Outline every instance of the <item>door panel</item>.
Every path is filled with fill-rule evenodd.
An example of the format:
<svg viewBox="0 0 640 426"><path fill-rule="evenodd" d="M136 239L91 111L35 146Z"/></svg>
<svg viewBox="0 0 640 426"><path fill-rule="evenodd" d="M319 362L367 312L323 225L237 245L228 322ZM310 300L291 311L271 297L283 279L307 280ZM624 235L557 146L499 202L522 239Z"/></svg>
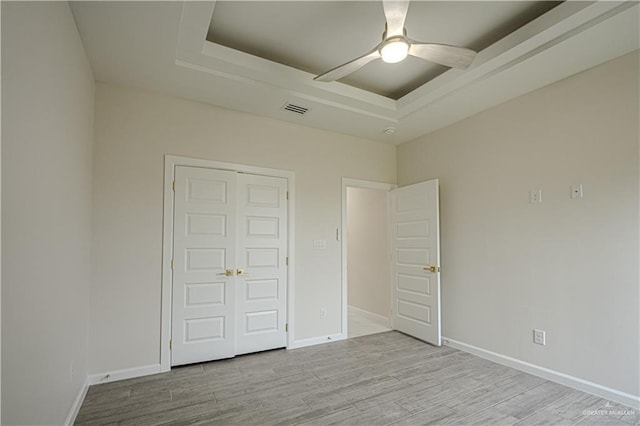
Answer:
<svg viewBox="0 0 640 426"><path fill-rule="evenodd" d="M234 232L236 219L236 172L188 167L176 167L175 180L174 229L174 259L172 303L172 366L235 356L234 327L235 304L234 276L225 276L225 270L234 268L236 263L236 244Z"/></svg>
<svg viewBox="0 0 640 426"><path fill-rule="evenodd" d="M282 347L286 347L286 283L287 275L286 264L287 242L287 179L243 174L238 174L238 268L244 270L237 278L237 304L238 310L237 321L237 354Z"/></svg>
<svg viewBox="0 0 640 426"><path fill-rule="evenodd" d="M286 346L286 297L287 273L286 266L287 242L287 179L241 174L230 171L178 166L175 173L174 232L174 258L172 316L172 366L231 357L241 354Z"/></svg>
<svg viewBox="0 0 640 426"><path fill-rule="evenodd" d="M438 179L391 190L392 272L393 298L393 328L438 346L441 346L439 247L439 226ZM430 267L434 267L435 272L430 271Z"/></svg>

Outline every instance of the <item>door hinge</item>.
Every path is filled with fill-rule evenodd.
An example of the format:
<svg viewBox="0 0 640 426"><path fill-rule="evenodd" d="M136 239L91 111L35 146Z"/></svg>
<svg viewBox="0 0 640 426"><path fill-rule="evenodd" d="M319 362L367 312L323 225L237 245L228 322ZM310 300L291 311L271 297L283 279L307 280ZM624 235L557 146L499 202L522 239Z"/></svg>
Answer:
<svg viewBox="0 0 640 426"><path fill-rule="evenodd" d="M286 323L285 326L285 332L288 332L288 323Z"/></svg>
<svg viewBox="0 0 640 426"><path fill-rule="evenodd" d="M174 268L174 260L172 259L170 263L170 266L173 271Z"/></svg>
<svg viewBox="0 0 640 426"><path fill-rule="evenodd" d="M176 183L175 180L172 182L172 190L175 192Z"/></svg>
<svg viewBox="0 0 640 426"><path fill-rule="evenodd" d="M169 344L169 349L172 350L172 339L170 339Z"/></svg>
<svg viewBox="0 0 640 426"><path fill-rule="evenodd" d="M287 256L285 260L286 267L287 266L289 266L289 257Z"/></svg>
<svg viewBox="0 0 640 426"><path fill-rule="evenodd" d="M287 191L286 194L286 199L289 200L289 191Z"/></svg>

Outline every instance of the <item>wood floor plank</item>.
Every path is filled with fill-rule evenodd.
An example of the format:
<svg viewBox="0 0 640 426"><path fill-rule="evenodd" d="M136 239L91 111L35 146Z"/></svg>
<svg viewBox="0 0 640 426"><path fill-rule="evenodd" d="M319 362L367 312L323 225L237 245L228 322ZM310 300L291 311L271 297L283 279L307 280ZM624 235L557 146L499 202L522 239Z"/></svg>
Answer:
<svg viewBox="0 0 640 426"><path fill-rule="evenodd" d="M513 425L519 421L517 418L503 413L497 412L491 409L486 409L475 414L464 418L453 421L447 423L455 425L484 426L490 425L493 426L508 426ZM455 417L455 413L448 417L452 418Z"/></svg>
<svg viewBox="0 0 640 426"><path fill-rule="evenodd" d="M353 407L299 424L309 426L332 425L388 425L410 415L410 413L393 403L387 403L362 411Z"/></svg>
<svg viewBox="0 0 640 426"><path fill-rule="evenodd" d="M374 406L362 411L358 416L355 416L344 423L355 425L386 425L394 423L410 415L410 413L395 403L387 403Z"/></svg>
<svg viewBox="0 0 640 426"><path fill-rule="evenodd" d="M403 425L422 425L433 424L435 425L444 424L449 417L455 415L455 411L448 407L441 405L434 405L429 409L414 413L411 416L405 417L392 424L398 426Z"/></svg>
<svg viewBox="0 0 640 426"><path fill-rule="evenodd" d="M214 403L206 402L190 405L186 405L176 409L160 410L142 416L130 417L125 419L119 420L119 425L123 426L150 425L167 425L190 424L194 423L201 419L206 418L210 422L214 422L228 418L237 415L254 412L262 408L261 402L255 400L238 403Z"/></svg>
<svg viewBox="0 0 640 426"><path fill-rule="evenodd" d="M510 416L520 420L525 418L534 412L545 408L553 402L572 390L561 385L547 381L540 385L517 395L506 401L492 407L491 411L499 412Z"/></svg>
<svg viewBox="0 0 640 426"><path fill-rule="evenodd" d="M417 393L432 388L441 382L427 381L422 382L414 385L403 384L395 390L382 392L370 396L370 397L354 402L353 405L360 410L364 411L390 402L394 403L411 397ZM408 411L404 407L403 410Z"/></svg>
<svg viewBox="0 0 640 426"><path fill-rule="evenodd" d="M76 418L77 425L259 425L420 425L424 424L497 425L577 424L582 425L610 424L639 425L638 412L619 405L471 355L448 347L436 347L397 332L386 332L328 344L292 350L275 350L218 361L175 368L165 373L91 386Z"/></svg>
<svg viewBox="0 0 640 426"><path fill-rule="evenodd" d="M584 417L587 410L604 405L606 401L596 396L591 395L575 390L569 390L564 396L553 401L552 403L545 407L545 411L565 419L573 424L576 423Z"/></svg>
<svg viewBox="0 0 640 426"><path fill-rule="evenodd" d="M358 400L367 398L372 395L382 392L388 391L392 389L396 389L402 385L399 381L391 377L380 377L366 380L339 387L325 387L321 388L320 392L315 392L304 397L305 402L312 407L320 407L330 403L338 403L341 401L347 401L352 402Z"/></svg>
<svg viewBox="0 0 640 426"><path fill-rule="evenodd" d="M560 426L572 426L576 423L552 412L544 410L540 410L529 416L515 423L516 426L545 426L549 425Z"/></svg>
<svg viewBox="0 0 640 426"><path fill-rule="evenodd" d="M353 419L358 417L361 413L358 409L352 406L350 406L342 410L334 412L299 423L297 425L312 426L344 425L347 424Z"/></svg>

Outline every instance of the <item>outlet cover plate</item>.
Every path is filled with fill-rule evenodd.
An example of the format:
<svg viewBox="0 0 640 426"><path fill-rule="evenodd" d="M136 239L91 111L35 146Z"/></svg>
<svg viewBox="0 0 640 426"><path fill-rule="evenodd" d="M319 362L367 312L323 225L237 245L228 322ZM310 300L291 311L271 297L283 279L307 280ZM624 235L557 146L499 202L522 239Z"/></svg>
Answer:
<svg viewBox="0 0 640 426"><path fill-rule="evenodd" d="M530 190L529 195L529 203L532 204L542 203L542 198L541 189L537 189L533 190Z"/></svg>
<svg viewBox="0 0 640 426"><path fill-rule="evenodd" d="M583 189L582 184L578 184L576 185L572 185L571 188L571 192L570 194L572 199L582 198L583 196Z"/></svg>

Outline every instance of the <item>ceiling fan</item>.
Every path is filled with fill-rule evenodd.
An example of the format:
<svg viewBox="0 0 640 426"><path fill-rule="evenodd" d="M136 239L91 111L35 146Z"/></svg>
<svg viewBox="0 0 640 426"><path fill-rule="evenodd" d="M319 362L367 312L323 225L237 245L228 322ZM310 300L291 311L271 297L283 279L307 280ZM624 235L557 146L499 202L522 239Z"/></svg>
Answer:
<svg viewBox="0 0 640 426"><path fill-rule="evenodd" d="M357 70L373 60L380 59L388 63L400 62L410 55L424 59L449 67L460 69L466 69L473 61L477 53L470 49L442 44L426 43L418 42L407 38L404 26L410 0L383 0L383 6L386 19L386 29L381 43L368 53L315 77L314 81L329 82L337 80Z"/></svg>

